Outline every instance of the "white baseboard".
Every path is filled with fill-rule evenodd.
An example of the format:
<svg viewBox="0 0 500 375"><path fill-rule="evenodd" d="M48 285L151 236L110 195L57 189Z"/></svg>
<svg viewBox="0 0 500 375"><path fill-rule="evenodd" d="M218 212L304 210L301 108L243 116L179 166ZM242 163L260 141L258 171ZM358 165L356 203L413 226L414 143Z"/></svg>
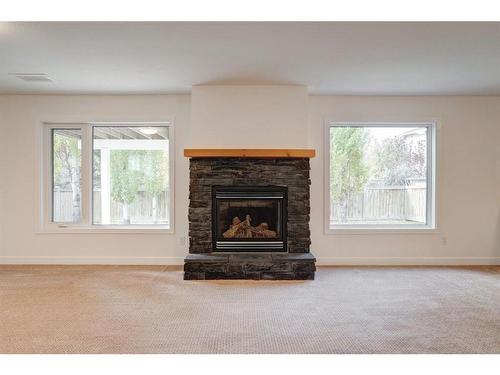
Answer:
<svg viewBox="0 0 500 375"><path fill-rule="evenodd" d="M404 266L408 265L413 266L421 265L436 266L486 265L500 265L500 257L317 257L317 265L321 266L334 265L345 265L362 266L367 265L374 266L378 265L383 266Z"/></svg>
<svg viewBox="0 0 500 375"><path fill-rule="evenodd" d="M485 265L500 265L500 257L370 257L317 257L317 266L344 266L348 265L357 266L374 266L378 265L383 266L427 265L432 266ZM18 257L0 256L0 264L21 264L34 265L39 264L44 265L155 265L184 265L184 257Z"/></svg>
<svg viewBox="0 0 500 375"><path fill-rule="evenodd" d="M184 257L8 257L0 256L0 264L19 264L34 265L38 264L45 265L184 265Z"/></svg>

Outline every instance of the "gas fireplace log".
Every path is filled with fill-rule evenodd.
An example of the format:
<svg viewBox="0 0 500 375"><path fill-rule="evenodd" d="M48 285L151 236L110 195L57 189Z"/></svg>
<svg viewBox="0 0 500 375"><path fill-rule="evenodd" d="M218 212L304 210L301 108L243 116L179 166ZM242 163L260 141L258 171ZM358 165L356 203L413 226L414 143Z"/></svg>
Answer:
<svg viewBox="0 0 500 375"><path fill-rule="evenodd" d="M254 227L250 225L251 219L250 215L246 215L245 221L241 221L238 217L234 217L231 224L229 229L223 233L223 238L276 238L277 236L276 231L270 230L268 224L265 222L261 223L257 226Z"/></svg>

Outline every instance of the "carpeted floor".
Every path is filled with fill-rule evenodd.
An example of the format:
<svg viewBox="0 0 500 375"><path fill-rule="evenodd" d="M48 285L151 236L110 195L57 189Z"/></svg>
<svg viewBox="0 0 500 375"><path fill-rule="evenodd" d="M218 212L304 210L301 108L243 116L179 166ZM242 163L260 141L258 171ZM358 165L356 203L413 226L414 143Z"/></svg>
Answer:
<svg viewBox="0 0 500 375"><path fill-rule="evenodd" d="M182 271L165 267L141 266L0 266L0 353L500 353L500 268L356 267L320 267L316 281L293 282L251 281L182 281Z"/></svg>

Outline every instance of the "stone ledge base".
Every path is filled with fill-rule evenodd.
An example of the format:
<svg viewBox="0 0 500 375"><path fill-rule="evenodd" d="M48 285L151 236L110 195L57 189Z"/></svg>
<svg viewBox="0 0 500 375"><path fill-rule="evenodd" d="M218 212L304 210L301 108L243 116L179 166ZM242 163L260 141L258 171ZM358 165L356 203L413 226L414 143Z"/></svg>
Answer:
<svg viewBox="0 0 500 375"><path fill-rule="evenodd" d="M185 258L184 271L184 280L200 280L233 279L272 280L313 280L316 268L315 265L316 258L310 253L297 254L285 253L212 253L210 254L190 254Z"/></svg>

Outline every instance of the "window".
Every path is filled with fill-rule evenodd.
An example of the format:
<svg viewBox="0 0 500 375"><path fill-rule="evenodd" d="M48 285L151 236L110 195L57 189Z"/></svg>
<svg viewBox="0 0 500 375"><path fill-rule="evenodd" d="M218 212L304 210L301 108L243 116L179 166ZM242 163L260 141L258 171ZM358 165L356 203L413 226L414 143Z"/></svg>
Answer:
<svg viewBox="0 0 500 375"><path fill-rule="evenodd" d="M45 198L42 206L45 228L59 229L63 228L103 230L116 229L172 229L171 210L172 204L171 179L171 128L169 123L117 124L99 124L45 124L44 173Z"/></svg>
<svg viewBox="0 0 500 375"><path fill-rule="evenodd" d="M79 222L81 219L81 162L82 140L81 129L52 129L51 135L52 153L52 220L55 222Z"/></svg>
<svg viewBox="0 0 500 375"><path fill-rule="evenodd" d="M327 230L356 228L377 229L415 229L434 228L434 161L435 128L433 124L375 124L329 123L327 138L329 153L327 173L327 193L328 201Z"/></svg>

